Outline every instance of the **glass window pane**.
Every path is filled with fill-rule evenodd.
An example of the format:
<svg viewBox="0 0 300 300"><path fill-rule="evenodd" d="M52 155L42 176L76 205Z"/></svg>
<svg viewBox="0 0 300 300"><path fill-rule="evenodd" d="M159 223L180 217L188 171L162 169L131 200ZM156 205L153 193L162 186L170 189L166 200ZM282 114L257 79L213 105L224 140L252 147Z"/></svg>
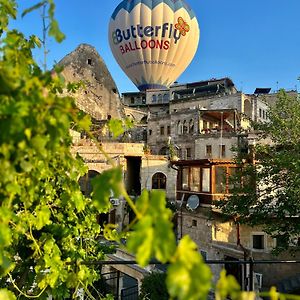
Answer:
<svg viewBox="0 0 300 300"><path fill-rule="evenodd" d="M189 189L188 184L189 169L187 168L183 168L182 171L182 190L187 190Z"/></svg>
<svg viewBox="0 0 300 300"><path fill-rule="evenodd" d="M226 168L224 167L216 167L215 170L215 181L216 193L220 193L222 194L226 193Z"/></svg>
<svg viewBox="0 0 300 300"><path fill-rule="evenodd" d="M200 191L200 168L197 168L193 167L195 168L191 168L191 181L190 188L191 186L191 191Z"/></svg>
<svg viewBox="0 0 300 300"><path fill-rule="evenodd" d="M210 169L208 168L203 168L202 171L202 192L210 192Z"/></svg>

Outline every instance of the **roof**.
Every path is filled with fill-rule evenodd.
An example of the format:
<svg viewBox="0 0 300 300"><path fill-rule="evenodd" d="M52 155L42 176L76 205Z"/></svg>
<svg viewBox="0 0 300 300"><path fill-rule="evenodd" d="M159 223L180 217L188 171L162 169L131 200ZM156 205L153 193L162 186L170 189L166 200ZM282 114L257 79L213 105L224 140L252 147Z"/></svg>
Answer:
<svg viewBox="0 0 300 300"><path fill-rule="evenodd" d="M200 159L196 160L182 160L174 161L170 162L174 165L179 166L184 166L197 165L201 166L202 165L209 165L228 164L233 164L237 163L233 160L223 159Z"/></svg>
<svg viewBox="0 0 300 300"><path fill-rule="evenodd" d="M254 92L254 94L268 94L271 90L271 88L256 88Z"/></svg>

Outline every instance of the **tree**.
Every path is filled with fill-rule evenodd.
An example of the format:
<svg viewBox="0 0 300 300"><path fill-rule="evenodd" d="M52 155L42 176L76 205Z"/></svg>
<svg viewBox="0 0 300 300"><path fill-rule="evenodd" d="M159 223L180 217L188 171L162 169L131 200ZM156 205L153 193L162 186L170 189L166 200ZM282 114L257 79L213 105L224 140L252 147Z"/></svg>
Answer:
<svg viewBox="0 0 300 300"><path fill-rule="evenodd" d="M280 91L278 95L278 99L275 104L271 106L268 114L269 120L265 123L258 123L254 124L254 129L256 130L258 141L251 149L251 153L246 155L238 151L237 163L240 167L231 180L235 187L226 200L220 203L223 213L234 217L238 222L248 224L252 226L261 225L266 232L278 240L276 251L287 249L290 244L297 245L300 234L300 145L300 103L296 96L289 96L285 91Z"/></svg>
<svg viewBox="0 0 300 300"><path fill-rule="evenodd" d="M141 290L140 299L159 300L168 300L169 296L165 282L166 278L166 274L164 273L152 273L144 278L142 282Z"/></svg>

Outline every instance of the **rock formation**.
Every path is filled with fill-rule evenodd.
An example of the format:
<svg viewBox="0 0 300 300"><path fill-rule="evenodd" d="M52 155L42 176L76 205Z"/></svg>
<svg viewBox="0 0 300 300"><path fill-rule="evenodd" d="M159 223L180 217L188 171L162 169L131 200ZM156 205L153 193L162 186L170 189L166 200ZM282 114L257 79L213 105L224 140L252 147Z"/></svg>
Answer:
<svg viewBox="0 0 300 300"><path fill-rule="evenodd" d="M64 67L62 74L67 82L75 82L82 81L85 83L85 87L81 88L74 96L77 106L86 113L92 116L92 118L99 121L114 118L122 118L124 114L118 90L116 85L101 56L97 52L95 48L87 44L80 44L74 51L64 57L58 64Z"/></svg>

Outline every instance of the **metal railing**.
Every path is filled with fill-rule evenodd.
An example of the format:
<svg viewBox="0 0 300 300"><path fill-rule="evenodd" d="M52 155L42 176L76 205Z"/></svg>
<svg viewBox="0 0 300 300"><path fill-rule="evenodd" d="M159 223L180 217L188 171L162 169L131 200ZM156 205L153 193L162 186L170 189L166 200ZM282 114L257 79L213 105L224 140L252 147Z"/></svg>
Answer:
<svg viewBox="0 0 300 300"><path fill-rule="evenodd" d="M255 277L256 273L254 270L254 265L269 265L273 264L278 265L286 264L293 265L291 264L300 265L300 260L254 260L252 257L247 260L205 260L205 263L209 265L223 265L226 270L226 266L245 266L240 269L243 280L240 282L242 290L249 291L253 291L255 288ZM139 288L137 285L121 288L120 279L126 274L117 270L115 271L101 274L106 282L110 282L111 280L112 293L117 300L138 300L138 294ZM113 261L102 260L98 261L83 262L81 263L88 266L95 265L100 266L129 265L136 265L138 264L136 260L115 260ZM151 260L148 265L169 265L167 264L163 264L155 260Z"/></svg>

